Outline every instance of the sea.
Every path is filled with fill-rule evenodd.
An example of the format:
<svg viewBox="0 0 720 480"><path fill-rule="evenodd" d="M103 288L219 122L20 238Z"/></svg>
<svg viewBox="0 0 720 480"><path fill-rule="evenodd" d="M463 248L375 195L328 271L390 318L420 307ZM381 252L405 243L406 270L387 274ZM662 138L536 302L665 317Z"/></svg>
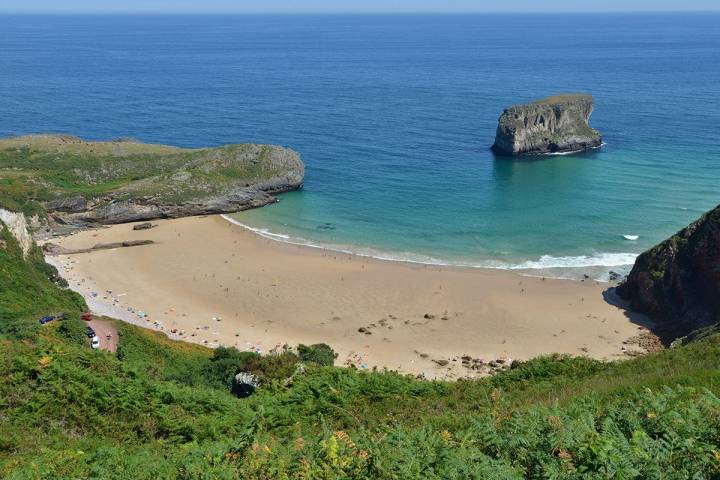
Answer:
<svg viewBox="0 0 720 480"><path fill-rule="evenodd" d="M720 13L635 14L347 15L256 15L0 16L0 137L43 132L67 133L94 140L125 138L189 147L245 142L280 144L298 150L307 167L304 189L282 195L276 205L233 215L234 220L268 238L398 261L511 269L534 275L606 279L610 270L626 273L637 255L720 203ZM605 144L599 150L567 155L501 158L491 152L498 117L505 107L561 92L589 92L596 98L591 124L603 134Z"/></svg>

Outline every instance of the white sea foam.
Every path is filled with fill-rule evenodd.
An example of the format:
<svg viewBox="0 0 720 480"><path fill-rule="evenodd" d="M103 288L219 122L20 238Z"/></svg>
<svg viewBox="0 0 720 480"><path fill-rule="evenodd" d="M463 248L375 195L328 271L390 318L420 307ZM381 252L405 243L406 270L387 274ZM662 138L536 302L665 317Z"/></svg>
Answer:
<svg viewBox="0 0 720 480"><path fill-rule="evenodd" d="M266 238L281 241L289 241L286 243L295 243L290 241L291 237L289 235L274 233L267 229L261 228L255 228L242 223L226 215L221 215L221 217L233 224L242 227L255 233Z"/></svg>
<svg viewBox="0 0 720 480"><path fill-rule="evenodd" d="M305 239L272 232L266 228L258 228L247 225L226 215L222 215L223 218L233 224L248 230L262 237L281 242L340 253L389 261L437 266L446 266L472 268L484 268L508 270L519 270L531 275L540 275L547 272L546 276L560 278L581 278L582 274L573 275L568 273L569 270L584 268L597 269L603 270L612 267L621 267L633 264L638 254L632 253L599 253L591 255L571 256L558 256L544 255L536 260L529 260L515 263L492 260L474 262L445 260L421 254L406 252L386 252L364 247L315 243ZM599 280L607 280L607 269L605 273L593 276Z"/></svg>
<svg viewBox="0 0 720 480"><path fill-rule="evenodd" d="M581 152L584 150L582 149L579 149L575 150L568 151L554 152L549 152L543 153L540 155L555 156L559 156L570 155Z"/></svg>
<svg viewBox="0 0 720 480"><path fill-rule="evenodd" d="M509 269L529 269L570 268L597 267L615 267L633 264L637 255L633 253L599 253L591 256L564 256L558 257L547 255L541 256L539 260L529 261L503 267Z"/></svg>
<svg viewBox="0 0 720 480"><path fill-rule="evenodd" d="M583 148L569 151L553 152L547 152L540 154L542 155L557 156L570 155L578 153L587 150L591 150L598 149L605 146L607 144L604 142L602 142L601 145L593 147Z"/></svg>

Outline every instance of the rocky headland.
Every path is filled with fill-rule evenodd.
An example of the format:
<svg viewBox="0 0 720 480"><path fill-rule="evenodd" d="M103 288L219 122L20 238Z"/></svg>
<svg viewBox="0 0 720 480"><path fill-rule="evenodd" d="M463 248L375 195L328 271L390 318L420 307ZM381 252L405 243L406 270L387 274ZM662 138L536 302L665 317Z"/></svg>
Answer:
<svg viewBox="0 0 720 480"><path fill-rule="evenodd" d="M210 148L189 149L142 143L130 140L91 142L70 136L50 135L34 135L0 140L0 205L26 214L33 228L45 227L59 231L69 228L82 228L90 226L209 214L230 213L275 202L274 194L300 188L304 177L304 165L295 151L275 145L237 144Z"/></svg>
<svg viewBox="0 0 720 480"><path fill-rule="evenodd" d="M639 256L626 280L616 289L620 297L630 300L632 309L649 314L657 323L657 333L667 341L689 334L695 330L713 326L720 322L720 205L665 241L643 253Z"/></svg>
<svg viewBox="0 0 720 480"><path fill-rule="evenodd" d="M524 105L515 105L504 110L499 119L493 150L497 155L516 155L571 152L600 147L602 140L600 133L589 126L588 121L594 106L593 96L586 94L564 94L546 98Z"/></svg>

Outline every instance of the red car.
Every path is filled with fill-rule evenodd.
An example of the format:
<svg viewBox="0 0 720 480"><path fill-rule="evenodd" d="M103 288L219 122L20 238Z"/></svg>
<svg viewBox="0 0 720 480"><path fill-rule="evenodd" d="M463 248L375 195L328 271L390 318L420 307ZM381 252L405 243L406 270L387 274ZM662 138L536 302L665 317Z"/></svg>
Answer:
<svg viewBox="0 0 720 480"><path fill-rule="evenodd" d="M87 312L81 315L81 319L85 321L91 321L93 320L93 316L91 313Z"/></svg>

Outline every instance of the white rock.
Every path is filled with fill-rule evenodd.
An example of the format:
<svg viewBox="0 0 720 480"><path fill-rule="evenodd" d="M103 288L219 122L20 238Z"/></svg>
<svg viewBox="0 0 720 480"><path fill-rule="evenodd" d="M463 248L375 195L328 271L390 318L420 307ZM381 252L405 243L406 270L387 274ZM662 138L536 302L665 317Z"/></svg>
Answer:
<svg viewBox="0 0 720 480"><path fill-rule="evenodd" d="M24 255L27 255L32 245L32 238L29 233L26 219L23 213L16 213L0 208L0 219L7 227L12 235L16 238L20 245Z"/></svg>

